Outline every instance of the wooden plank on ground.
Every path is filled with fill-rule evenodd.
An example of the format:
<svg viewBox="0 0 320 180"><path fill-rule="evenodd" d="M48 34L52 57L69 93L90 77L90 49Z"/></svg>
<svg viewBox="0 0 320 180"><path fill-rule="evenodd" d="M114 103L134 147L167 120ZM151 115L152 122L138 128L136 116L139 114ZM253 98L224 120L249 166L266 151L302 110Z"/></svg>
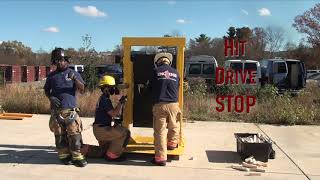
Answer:
<svg viewBox="0 0 320 180"><path fill-rule="evenodd" d="M4 113L1 115L5 116L9 116L20 117L25 117L29 118L33 116L32 114L20 113Z"/></svg>
<svg viewBox="0 0 320 180"><path fill-rule="evenodd" d="M23 117L10 116L6 116L0 115L0 119L7 120L23 120Z"/></svg>

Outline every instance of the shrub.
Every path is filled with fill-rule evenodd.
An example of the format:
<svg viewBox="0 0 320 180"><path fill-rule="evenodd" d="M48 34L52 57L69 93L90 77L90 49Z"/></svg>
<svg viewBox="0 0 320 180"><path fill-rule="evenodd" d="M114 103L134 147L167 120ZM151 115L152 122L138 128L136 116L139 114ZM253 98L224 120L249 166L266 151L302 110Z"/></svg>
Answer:
<svg viewBox="0 0 320 180"><path fill-rule="evenodd" d="M1 104L4 110L10 112L32 113L49 113L49 102L44 93L42 89L37 88L34 86L21 87L21 86L12 84L14 85L8 85L4 88L1 89L0 94Z"/></svg>
<svg viewBox="0 0 320 180"><path fill-rule="evenodd" d="M208 87L204 79L200 78L191 78L186 82L184 84L184 93L188 95L190 95L203 96L207 94Z"/></svg>
<svg viewBox="0 0 320 180"><path fill-rule="evenodd" d="M296 96L286 93L281 95L277 94L276 88L272 86L267 86L263 88L231 87L227 87L228 92L229 91L233 90L232 95L237 94L249 93L258 97L257 104L249 113L223 112L219 114L216 110L216 95L207 93L202 90L206 87L204 81L196 79L190 82L184 86L190 85L185 89L184 102L184 116L188 119L192 120L211 121L237 121L273 124L285 124L289 125L300 124L320 124L320 88L315 85L310 84ZM8 85L5 87L0 88L0 103L5 111L14 112L49 114L50 112L49 102L44 93L42 87L12 85ZM89 91L84 94L78 95L78 104L81 109L80 116L94 116L95 106L101 93L100 90L92 90L94 91ZM200 85L195 84L200 82Z"/></svg>

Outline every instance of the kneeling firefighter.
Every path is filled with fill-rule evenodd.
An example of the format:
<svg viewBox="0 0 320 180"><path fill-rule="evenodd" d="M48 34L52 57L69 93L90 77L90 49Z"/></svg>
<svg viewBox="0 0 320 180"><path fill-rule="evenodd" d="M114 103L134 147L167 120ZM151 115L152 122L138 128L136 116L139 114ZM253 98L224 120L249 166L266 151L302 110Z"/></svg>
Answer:
<svg viewBox="0 0 320 180"><path fill-rule="evenodd" d="M102 92L102 94L99 99L96 106L95 115L95 120L93 124L93 133L99 144L99 147L94 146L90 145L84 145L82 152L88 157L96 157L103 156L106 160L113 161L121 161L125 160L125 156L121 156L124 149L127 145L129 141L130 137L130 132L128 129L121 126L121 120L119 121L116 119L119 115L125 102L127 101L127 96L122 96L119 101L115 108L114 108L110 99L110 96L119 94L119 90L116 86L115 79L111 76L106 75L101 78L99 85Z"/></svg>
<svg viewBox="0 0 320 180"><path fill-rule="evenodd" d="M76 90L83 94L84 90L84 82L79 73L69 68L70 58L65 56L64 49L60 48L56 48L52 51L51 58L52 65L56 65L56 70L49 74L45 83L44 88L45 93L51 103L51 115L49 123L50 130L55 134L55 143L59 158L63 164L69 165L73 164L80 167L84 167L87 163L80 151L82 140L81 131L82 133L82 123L78 115L79 109L76 102Z"/></svg>

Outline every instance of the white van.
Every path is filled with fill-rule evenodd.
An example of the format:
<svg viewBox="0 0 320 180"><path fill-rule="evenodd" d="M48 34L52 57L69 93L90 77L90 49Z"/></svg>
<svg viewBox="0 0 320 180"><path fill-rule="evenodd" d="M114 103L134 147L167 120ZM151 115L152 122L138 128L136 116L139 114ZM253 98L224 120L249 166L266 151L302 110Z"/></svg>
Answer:
<svg viewBox="0 0 320 180"><path fill-rule="evenodd" d="M213 56L203 55L196 55L198 56L193 56L189 58L186 59L185 64L185 77L186 79L191 78L202 78L210 81L214 81L215 77L215 72L217 65L218 67L217 61Z"/></svg>
<svg viewBox="0 0 320 180"><path fill-rule="evenodd" d="M260 64L258 61L252 60L226 60L225 63L225 68L226 70L231 68L232 70L237 71L241 71L243 74L245 70L254 70L257 72L254 72L255 76L255 79L256 85L260 85L261 73L261 69ZM247 76L247 83L249 80L249 76Z"/></svg>
<svg viewBox="0 0 320 180"><path fill-rule="evenodd" d="M80 73L82 73L84 70L84 65L75 65L71 64L70 63L69 68L74 70Z"/></svg>

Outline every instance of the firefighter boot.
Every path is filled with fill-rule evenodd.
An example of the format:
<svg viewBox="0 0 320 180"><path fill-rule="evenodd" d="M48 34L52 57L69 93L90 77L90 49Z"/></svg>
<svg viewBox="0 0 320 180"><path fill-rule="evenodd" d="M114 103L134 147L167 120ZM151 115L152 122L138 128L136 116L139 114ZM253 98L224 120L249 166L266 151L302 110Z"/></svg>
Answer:
<svg viewBox="0 0 320 180"><path fill-rule="evenodd" d="M73 164L72 160L72 156L70 155L64 158L60 158L61 163L65 165L72 165Z"/></svg>
<svg viewBox="0 0 320 180"><path fill-rule="evenodd" d="M84 167L88 164L86 160L84 159L80 159L78 160L74 160L72 161L75 166L80 167Z"/></svg>
<svg viewBox="0 0 320 180"><path fill-rule="evenodd" d="M151 161L152 164L159 166L166 166L166 161L156 161L154 157Z"/></svg>

